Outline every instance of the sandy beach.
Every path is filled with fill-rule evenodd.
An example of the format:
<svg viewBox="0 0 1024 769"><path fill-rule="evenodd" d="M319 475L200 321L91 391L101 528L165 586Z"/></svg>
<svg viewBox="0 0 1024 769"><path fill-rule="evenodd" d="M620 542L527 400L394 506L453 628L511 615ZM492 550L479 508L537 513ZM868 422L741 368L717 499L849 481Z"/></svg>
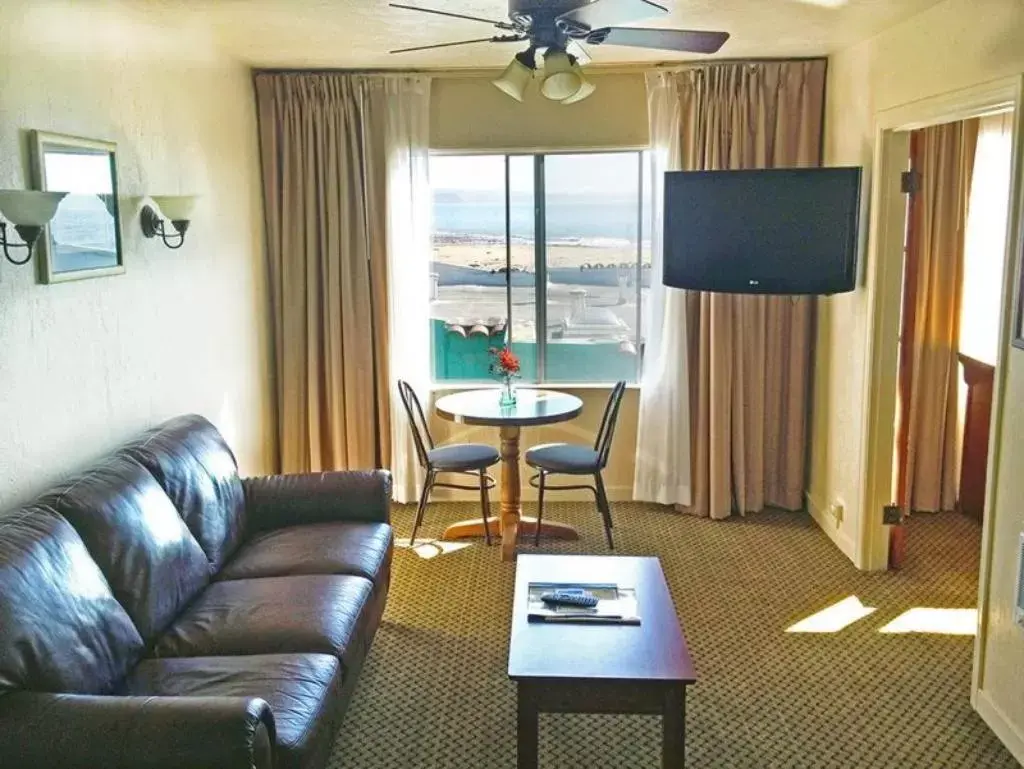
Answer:
<svg viewBox="0 0 1024 769"><path fill-rule="evenodd" d="M586 245L568 245L554 244L547 247L548 266L554 268L578 268L584 265L635 263L636 257L635 247L609 247ZM499 243L435 243L433 251L435 261L458 266L490 270L505 267L505 246ZM534 267L535 253L533 244L514 243L512 247L512 264L514 268L532 272ZM643 261L650 264L650 251L646 248Z"/></svg>
<svg viewBox="0 0 1024 769"><path fill-rule="evenodd" d="M561 275L550 272L546 295L549 322L557 326L572 313L573 289L585 288L588 305L612 314L624 325L613 332L614 337L635 335L637 293L632 284L621 284L614 278L620 272L604 269L585 271L586 267L627 265L627 273L636 266L636 247L628 244L558 243L548 243L546 252L548 270L560 271ZM506 316L506 293L501 277L488 275L491 280L479 282L458 269L445 279L431 305L431 316L448 322L473 323L499 319ZM443 236L434 240L433 261L437 264L489 273L504 267L506 254L503 238ZM532 282L521 284L518 280L513 282L513 336L520 341L532 340L536 334L534 311L536 293ZM512 244L512 268L527 273L534 274L535 250L532 243L519 241ZM650 264L649 247L643 255L645 263ZM579 274L580 278L578 285L572 276Z"/></svg>

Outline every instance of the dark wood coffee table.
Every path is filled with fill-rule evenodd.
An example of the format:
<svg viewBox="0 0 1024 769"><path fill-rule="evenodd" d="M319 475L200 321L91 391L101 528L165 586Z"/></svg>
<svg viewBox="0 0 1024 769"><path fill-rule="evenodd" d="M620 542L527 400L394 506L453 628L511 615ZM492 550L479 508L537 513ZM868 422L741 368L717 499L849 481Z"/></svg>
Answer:
<svg viewBox="0 0 1024 769"><path fill-rule="evenodd" d="M538 764L538 713L637 713L663 716L662 769L683 767L685 762L685 688L696 681L694 668L659 561L652 557L520 555L517 563L508 670L508 676L518 684L518 713L517 740L519 769L535 769ZM636 589L640 626L551 623L530 623L527 618L527 595L529 582L611 582Z"/></svg>

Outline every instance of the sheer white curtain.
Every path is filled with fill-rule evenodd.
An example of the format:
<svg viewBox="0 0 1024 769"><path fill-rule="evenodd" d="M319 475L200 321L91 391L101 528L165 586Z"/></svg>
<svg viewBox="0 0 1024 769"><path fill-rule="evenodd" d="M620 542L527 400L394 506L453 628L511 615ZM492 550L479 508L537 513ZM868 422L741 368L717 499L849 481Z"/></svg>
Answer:
<svg viewBox="0 0 1024 769"><path fill-rule="evenodd" d="M959 340L959 352L990 365L995 365L999 341L1000 302L998 298L1002 289L1011 164L1013 111L981 118L970 189L964 251L964 265Z"/></svg>
<svg viewBox="0 0 1024 769"><path fill-rule="evenodd" d="M647 304L647 337L644 355L644 369L641 383L638 434L633 494L634 500L676 505L691 505L691 447L689 401L689 364L685 296L682 290L668 289L661 285L663 254L663 180L665 171L680 169L682 161L680 139L681 107L677 90L662 73L648 73L647 78L648 103L651 132L650 172L648 177L652 186L652 283Z"/></svg>
<svg viewBox="0 0 1024 769"><path fill-rule="evenodd" d="M430 393L429 270L430 251L429 122L430 79L422 76L397 76L383 79L388 101L387 136L387 180L388 336L391 416L391 468L394 478L394 500L401 503L415 502L422 479L408 422L396 388L398 379L407 380L425 402Z"/></svg>

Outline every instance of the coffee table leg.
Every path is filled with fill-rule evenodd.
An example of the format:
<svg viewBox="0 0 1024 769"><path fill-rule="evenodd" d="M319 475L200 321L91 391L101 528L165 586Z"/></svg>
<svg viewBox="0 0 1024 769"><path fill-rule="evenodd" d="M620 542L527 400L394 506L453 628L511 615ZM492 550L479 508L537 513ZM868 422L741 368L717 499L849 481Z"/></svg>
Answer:
<svg viewBox="0 0 1024 769"><path fill-rule="evenodd" d="M529 688L520 684L517 693L517 769L537 769L539 760L538 753L538 711L535 701Z"/></svg>
<svg viewBox="0 0 1024 769"><path fill-rule="evenodd" d="M519 441L521 429L517 426L502 426L500 430L502 466L501 489L501 521L502 543L502 560L507 561L514 560L521 509L519 464L520 452Z"/></svg>
<svg viewBox="0 0 1024 769"><path fill-rule="evenodd" d="M671 687L665 694L662 713L663 735L662 769L682 769L685 765L685 686Z"/></svg>

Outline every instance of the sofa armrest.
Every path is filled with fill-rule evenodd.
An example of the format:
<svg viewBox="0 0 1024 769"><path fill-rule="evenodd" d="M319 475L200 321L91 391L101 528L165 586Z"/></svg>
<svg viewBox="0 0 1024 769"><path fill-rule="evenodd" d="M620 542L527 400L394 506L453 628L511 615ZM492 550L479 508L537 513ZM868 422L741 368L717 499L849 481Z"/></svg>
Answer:
<svg viewBox="0 0 1024 769"><path fill-rule="evenodd" d="M274 719L268 704L263 699L238 697L127 697L17 692L0 695L0 755L5 766L34 767L59 767L66 769L229 769L273 769Z"/></svg>
<svg viewBox="0 0 1024 769"><path fill-rule="evenodd" d="M366 521L390 523L391 474L385 470L348 471L254 477L242 480L246 502L248 526L253 531L272 529L293 525L337 521Z"/></svg>

